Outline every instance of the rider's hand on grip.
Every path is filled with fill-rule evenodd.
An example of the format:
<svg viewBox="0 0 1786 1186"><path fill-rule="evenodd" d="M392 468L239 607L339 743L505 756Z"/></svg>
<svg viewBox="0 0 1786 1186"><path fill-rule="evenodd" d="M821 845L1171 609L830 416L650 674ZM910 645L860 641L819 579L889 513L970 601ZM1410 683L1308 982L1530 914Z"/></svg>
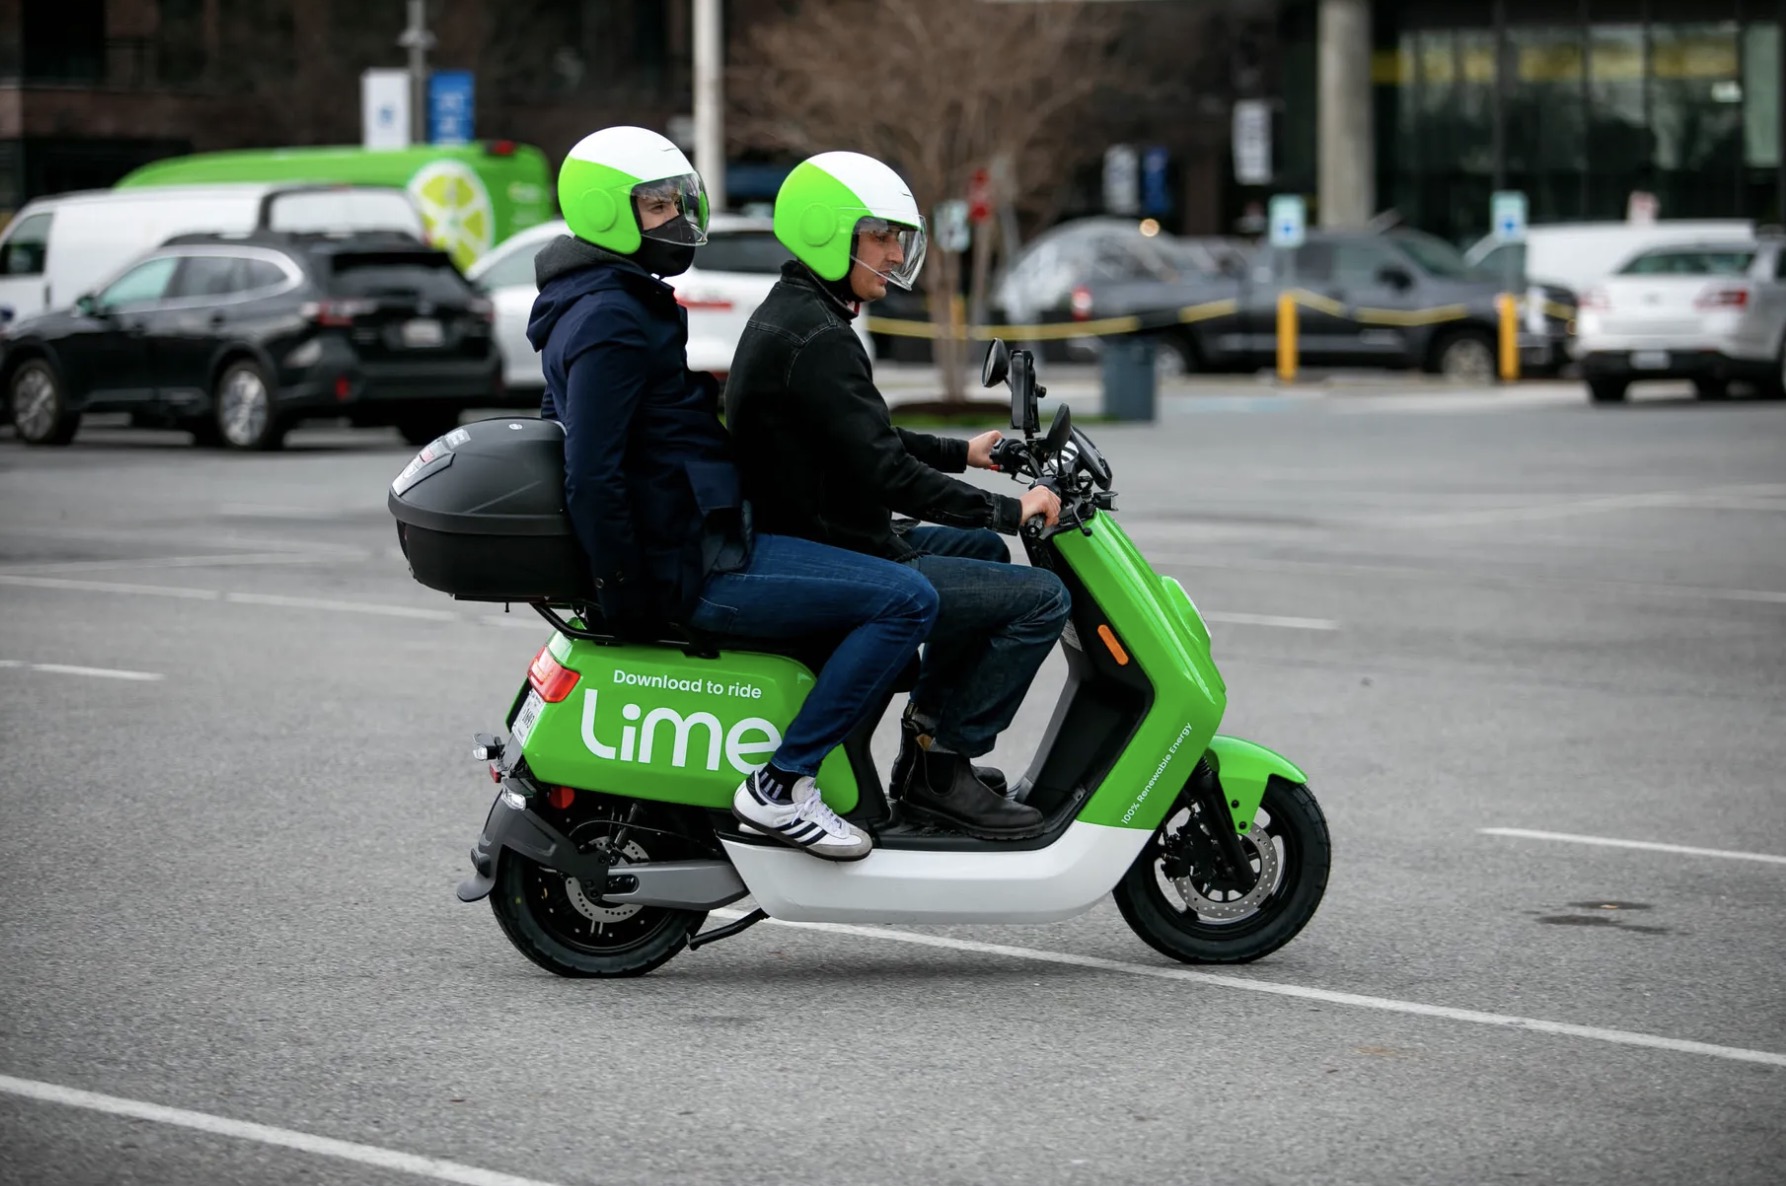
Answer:
<svg viewBox="0 0 1786 1186"><path fill-rule="evenodd" d="M1044 526L1051 527L1057 525L1061 506L1060 499L1054 491L1039 485L1030 488L1020 499L1021 513L1020 517L1026 526L1036 517L1041 517Z"/></svg>

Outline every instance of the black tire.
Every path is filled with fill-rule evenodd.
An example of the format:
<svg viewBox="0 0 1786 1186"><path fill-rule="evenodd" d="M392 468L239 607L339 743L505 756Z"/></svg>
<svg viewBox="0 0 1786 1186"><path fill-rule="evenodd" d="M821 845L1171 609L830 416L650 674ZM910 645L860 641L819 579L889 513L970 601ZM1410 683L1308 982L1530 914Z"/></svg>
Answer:
<svg viewBox="0 0 1786 1186"><path fill-rule="evenodd" d="M1188 815L1188 804L1181 799L1114 890L1117 907L1132 930L1154 950L1184 963L1231 964L1252 962L1276 951L1294 938L1311 919L1323 898L1331 861L1331 840L1324 816L1308 787L1273 777L1263 798L1256 833L1275 845L1278 875L1246 913L1226 921L1205 921L1182 899L1175 902L1164 885L1162 840ZM1253 832L1241 836L1256 869L1260 866Z"/></svg>
<svg viewBox="0 0 1786 1186"><path fill-rule="evenodd" d="M47 359L39 357L26 359L13 372L7 388L7 401L15 431L21 440L34 446L65 446L74 439L81 421L81 413L70 409L62 381Z"/></svg>
<svg viewBox="0 0 1786 1186"><path fill-rule="evenodd" d="M282 447L288 426L278 413L276 393L259 364L250 359L237 359L227 364L220 373L213 390L212 420L222 444L229 448L246 451L272 451ZM205 445L208 433L195 433L195 443Z"/></svg>
<svg viewBox="0 0 1786 1186"><path fill-rule="evenodd" d="M1484 331L1469 328L1446 332L1434 344L1429 370L1449 380L1484 385L1494 383L1498 377L1496 345L1494 338Z"/></svg>
<svg viewBox="0 0 1786 1186"><path fill-rule="evenodd" d="M1606 404L1624 402L1626 398L1628 382L1623 380L1606 378L1588 379L1587 384L1590 401L1595 404Z"/></svg>
<svg viewBox="0 0 1786 1186"><path fill-rule="evenodd" d="M460 415L457 411L442 412L412 413L401 416L394 422L402 439L408 444L419 448L428 444L458 426Z"/></svg>
<svg viewBox="0 0 1786 1186"><path fill-rule="evenodd" d="M533 963L557 975L570 978L636 977L649 973L679 953L707 919L706 912L647 906L612 907L590 900L578 882L504 848L500 855L490 902L499 925L512 944ZM591 811L574 808L576 819L552 819L585 852L597 838L612 835L631 804L585 793L578 798L604 804ZM683 851L672 836L653 830L627 842L623 849L635 859L669 859L694 854ZM646 816L653 825L662 826L668 818L659 811Z"/></svg>
<svg viewBox="0 0 1786 1186"><path fill-rule="evenodd" d="M1730 395L1730 385L1728 380L1700 378L1692 381L1697 397L1701 400L1715 401L1728 399Z"/></svg>
<svg viewBox="0 0 1786 1186"><path fill-rule="evenodd" d="M1189 342L1183 338L1162 336L1154 340L1156 383L1172 379L1182 378L1196 373L1198 369L1196 354Z"/></svg>
<svg viewBox="0 0 1786 1186"><path fill-rule="evenodd" d="M1783 339L1772 376L1756 383L1756 393L1760 398L1776 400L1786 399L1786 339Z"/></svg>

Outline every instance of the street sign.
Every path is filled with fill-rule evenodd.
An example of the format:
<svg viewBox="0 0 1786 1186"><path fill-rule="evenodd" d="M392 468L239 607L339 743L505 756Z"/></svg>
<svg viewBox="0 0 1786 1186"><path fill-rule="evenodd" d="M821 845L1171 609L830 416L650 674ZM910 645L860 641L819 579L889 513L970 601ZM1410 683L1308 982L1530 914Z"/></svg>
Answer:
<svg viewBox="0 0 1786 1186"><path fill-rule="evenodd" d="M1117 215L1133 215L1139 213L1138 174L1138 156L1132 145L1113 145L1106 149L1104 160L1103 193L1106 212Z"/></svg>
<svg viewBox="0 0 1786 1186"><path fill-rule="evenodd" d="M362 73L362 107L363 147L370 149L404 148L411 144L410 89L408 72L401 69L368 69Z"/></svg>
<svg viewBox="0 0 1786 1186"><path fill-rule="evenodd" d="M1164 147L1154 146L1148 148L1142 156L1142 212L1149 215L1164 215L1171 211L1171 201L1168 186L1168 170L1169 155Z"/></svg>
<svg viewBox="0 0 1786 1186"><path fill-rule="evenodd" d="M1516 242L1524 239L1527 223L1527 199L1523 191L1496 191L1491 198L1491 230L1495 238L1503 242Z"/></svg>
<svg viewBox="0 0 1786 1186"><path fill-rule="evenodd" d="M1236 182L1241 185L1263 185L1271 182L1271 114L1268 101L1255 99L1236 100L1233 106L1231 134Z"/></svg>
<svg viewBox="0 0 1786 1186"><path fill-rule="evenodd" d="M459 145L469 143L473 138L475 106L473 73L466 70L436 70L430 75L428 91L428 126L430 143L444 145Z"/></svg>
<svg viewBox="0 0 1786 1186"><path fill-rule="evenodd" d="M936 221L936 244L944 252L959 253L966 251L971 241L968 202L960 200L948 200L938 204L935 211Z"/></svg>
<svg viewBox="0 0 1786 1186"><path fill-rule="evenodd" d="M1299 194L1278 194L1270 199L1268 218L1269 222L1269 240L1272 246L1284 249L1293 249L1302 245L1305 239L1306 223L1305 202Z"/></svg>

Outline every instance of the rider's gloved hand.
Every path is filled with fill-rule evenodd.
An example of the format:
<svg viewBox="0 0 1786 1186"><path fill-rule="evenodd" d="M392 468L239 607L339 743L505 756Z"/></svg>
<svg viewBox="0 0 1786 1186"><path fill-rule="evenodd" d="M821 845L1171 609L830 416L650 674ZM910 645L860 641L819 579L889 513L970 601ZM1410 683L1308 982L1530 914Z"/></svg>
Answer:
<svg viewBox="0 0 1786 1186"><path fill-rule="evenodd" d="M1042 486L1035 486L1028 490L1020 499L1021 512L1019 520L1026 523L1033 517L1042 515L1045 526L1052 527L1057 524L1061 507L1060 499L1054 491Z"/></svg>

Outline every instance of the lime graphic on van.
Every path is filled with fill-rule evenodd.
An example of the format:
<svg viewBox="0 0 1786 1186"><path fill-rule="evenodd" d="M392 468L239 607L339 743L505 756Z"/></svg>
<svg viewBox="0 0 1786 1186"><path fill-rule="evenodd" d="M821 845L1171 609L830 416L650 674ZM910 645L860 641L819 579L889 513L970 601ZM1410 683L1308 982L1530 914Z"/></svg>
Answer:
<svg viewBox="0 0 1786 1186"><path fill-rule="evenodd" d="M449 252L461 269L512 234L556 217L554 178L545 154L536 147L497 139L453 146L421 145L398 149L369 150L355 146L308 147L195 154L158 161L134 170L117 183L117 188L235 182L291 181L388 186L406 191L419 209L432 241Z"/></svg>

